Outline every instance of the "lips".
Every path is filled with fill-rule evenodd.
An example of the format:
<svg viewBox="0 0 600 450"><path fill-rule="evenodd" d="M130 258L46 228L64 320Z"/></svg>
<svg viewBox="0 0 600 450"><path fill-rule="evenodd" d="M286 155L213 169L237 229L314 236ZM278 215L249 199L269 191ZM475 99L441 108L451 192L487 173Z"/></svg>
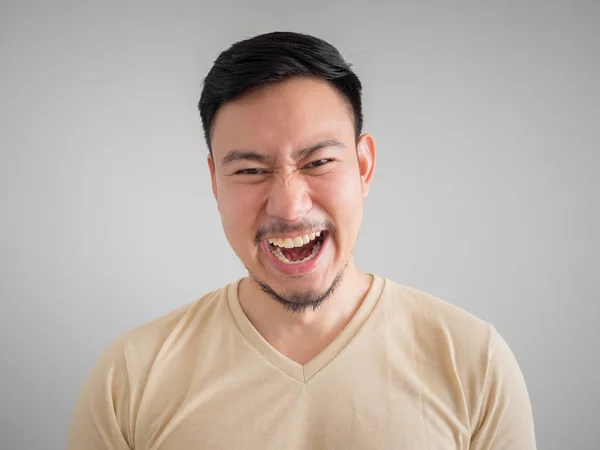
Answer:
<svg viewBox="0 0 600 450"><path fill-rule="evenodd" d="M315 270L329 244L329 232L323 231L320 236L315 236L315 240L304 245L313 247L310 253L297 261L288 259L283 252L288 252L297 250L292 247L292 250L282 250L279 246L269 243L269 240L279 243L276 238L262 241L261 248L270 265L277 271L285 275L301 275L309 273Z"/></svg>

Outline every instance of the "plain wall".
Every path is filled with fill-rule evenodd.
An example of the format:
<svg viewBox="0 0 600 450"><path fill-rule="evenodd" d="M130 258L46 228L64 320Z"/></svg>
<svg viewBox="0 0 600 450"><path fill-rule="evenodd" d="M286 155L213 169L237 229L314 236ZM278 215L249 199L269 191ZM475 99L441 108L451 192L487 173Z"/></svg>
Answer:
<svg viewBox="0 0 600 450"><path fill-rule="evenodd" d="M357 266L445 299L494 324L514 350L528 384L540 450L597 449L600 441L599 249L600 27L600 9L598 1L528 2L258 1L219 0L214 2L2 1L0 8L0 343L0 449L64 449L73 404L84 380L102 350L120 334L245 274L224 238L210 184L200 120L196 108L202 80L218 53L237 40L273 30L303 31L329 40L352 62L364 85L365 130L373 134L378 146L378 164L356 252Z"/></svg>

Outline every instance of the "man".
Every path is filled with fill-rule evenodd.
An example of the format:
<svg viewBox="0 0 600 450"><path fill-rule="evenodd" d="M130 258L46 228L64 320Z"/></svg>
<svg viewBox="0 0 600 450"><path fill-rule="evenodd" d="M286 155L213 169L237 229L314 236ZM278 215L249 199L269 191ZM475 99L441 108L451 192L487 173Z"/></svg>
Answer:
<svg viewBox="0 0 600 450"><path fill-rule="evenodd" d="M362 133L361 82L333 46L319 39L297 33L270 33L236 43L218 57L204 82L199 107L209 151L208 165L225 235L250 275L158 319L128 332L107 349L94 368L78 399L69 436L69 450L298 449L535 449L532 415L525 383L511 351L492 326L435 297L358 270L351 257L375 165L375 145L372 136Z"/></svg>

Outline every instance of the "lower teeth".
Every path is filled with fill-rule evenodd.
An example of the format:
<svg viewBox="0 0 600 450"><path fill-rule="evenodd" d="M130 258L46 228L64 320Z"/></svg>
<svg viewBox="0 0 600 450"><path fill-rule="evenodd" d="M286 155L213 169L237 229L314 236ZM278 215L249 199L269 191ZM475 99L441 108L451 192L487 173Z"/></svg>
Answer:
<svg viewBox="0 0 600 450"><path fill-rule="evenodd" d="M313 248L311 254L303 259L296 261L292 261L286 258L282 253L281 248L277 247L273 248L271 245L270 249L272 254L280 261L285 264L297 264L306 262L312 259L318 252L321 246L322 242L318 242Z"/></svg>

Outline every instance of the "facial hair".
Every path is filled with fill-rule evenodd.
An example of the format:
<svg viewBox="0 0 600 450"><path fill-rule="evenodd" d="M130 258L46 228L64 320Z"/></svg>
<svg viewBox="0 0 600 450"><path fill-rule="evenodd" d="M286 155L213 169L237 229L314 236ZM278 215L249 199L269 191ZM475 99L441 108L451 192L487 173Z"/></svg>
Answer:
<svg viewBox="0 0 600 450"><path fill-rule="evenodd" d="M349 259L336 275L330 286L324 292L304 291L294 291L286 295L283 295L277 292L265 282L257 278L247 267L251 280L257 283L261 290L279 303L285 310L295 313L300 313L311 309L315 311L332 295L342 282L344 272L350 261ZM293 226L282 221L278 221L262 227L257 231L254 243L258 247L267 236L286 233L296 232L300 234L306 234L307 230L327 229L332 237L336 235L336 228L332 221L324 220L313 220L306 218L300 218Z"/></svg>
<svg viewBox="0 0 600 450"><path fill-rule="evenodd" d="M249 272L250 278L260 286L261 290L278 302L284 309L293 313L301 313L310 309L313 311L317 310L336 290L342 282L345 270L349 263L349 260L340 270L335 277L328 289L321 293L310 291L294 291L285 296L277 292L266 283L258 279L253 273Z"/></svg>

